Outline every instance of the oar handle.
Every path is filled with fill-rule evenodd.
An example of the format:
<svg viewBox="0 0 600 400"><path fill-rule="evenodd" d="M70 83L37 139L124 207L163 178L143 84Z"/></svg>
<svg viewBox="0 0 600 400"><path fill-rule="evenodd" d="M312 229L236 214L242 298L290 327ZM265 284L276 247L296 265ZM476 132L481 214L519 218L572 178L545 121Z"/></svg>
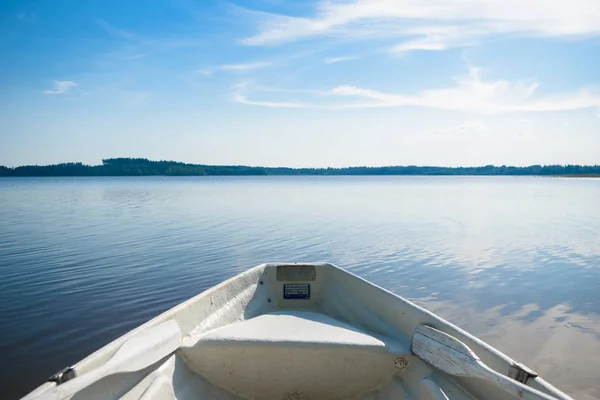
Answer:
<svg viewBox="0 0 600 400"><path fill-rule="evenodd" d="M492 382L505 391L525 400L556 400L556 398L547 394L525 385L513 379L499 373L493 370L481 362L479 363L482 369L478 370L480 377Z"/></svg>

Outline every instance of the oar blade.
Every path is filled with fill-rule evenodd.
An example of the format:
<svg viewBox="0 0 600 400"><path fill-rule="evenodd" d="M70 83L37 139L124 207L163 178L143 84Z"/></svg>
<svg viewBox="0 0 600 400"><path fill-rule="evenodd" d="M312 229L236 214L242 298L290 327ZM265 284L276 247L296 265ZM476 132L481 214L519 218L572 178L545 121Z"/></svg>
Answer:
<svg viewBox="0 0 600 400"><path fill-rule="evenodd" d="M413 334L411 346L411 351L425 361L439 369L449 374L457 376L478 376L478 371L480 370L479 359L466 345L457 339L445 333L425 325L419 325Z"/></svg>
<svg viewBox="0 0 600 400"><path fill-rule="evenodd" d="M524 400L552 400L554 397L533 389L505 376L500 374L486 366L468 346L456 338L429 326L419 325L414 332L411 345L412 352L420 358L442 371L455 376L475 377L484 379L493 383L504 391Z"/></svg>

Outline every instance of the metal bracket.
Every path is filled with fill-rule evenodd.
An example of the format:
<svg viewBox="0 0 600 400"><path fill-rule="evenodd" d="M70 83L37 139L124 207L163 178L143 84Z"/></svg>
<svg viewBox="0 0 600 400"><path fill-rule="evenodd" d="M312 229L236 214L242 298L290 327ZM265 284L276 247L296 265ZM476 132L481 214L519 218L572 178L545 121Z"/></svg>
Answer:
<svg viewBox="0 0 600 400"><path fill-rule="evenodd" d="M48 382L55 382L57 386L72 379L76 377L76 372L74 368L75 367L69 366L65 368L56 373L49 378L48 377Z"/></svg>
<svg viewBox="0 0 600 400"><path fill-rule="evenodd" d="M514 361L513 365L510 366L508 374L509 377L521 383L526 384L530 378L534 378L539 375L534 371L522 364Z"/></svg>

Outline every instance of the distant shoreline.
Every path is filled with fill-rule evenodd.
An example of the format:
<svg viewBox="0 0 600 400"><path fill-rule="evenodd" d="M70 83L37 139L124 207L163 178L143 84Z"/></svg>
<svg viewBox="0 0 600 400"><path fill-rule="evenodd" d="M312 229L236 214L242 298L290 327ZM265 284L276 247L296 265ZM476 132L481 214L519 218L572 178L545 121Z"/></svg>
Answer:
<svg viewBox="0 0 600 400"><path fill-rule="evenodd" d="M561 177L585 177L600 178L600 165L533 165L524 167L506 166L449 167L431 166L393 166L371 167L363 166L336 168L299 168L277 167L258 167L235 165L213 165L193 164L171 161L156 161L140 158L115 158L113 159L103 159L101 165L86 165L82 163L68 163L40 166L36 165L22 166L12 168L0 166L0 177L17 177L106 176L291 176L305 175L312 176L447 176L538 176Z"/></svg>
<svg viewBox="0 0 600 400"><path fill-rule="evenodd" d="M571 174L555 175L555 177L574 178L600 178L600 173L596 174Z"/></svg>

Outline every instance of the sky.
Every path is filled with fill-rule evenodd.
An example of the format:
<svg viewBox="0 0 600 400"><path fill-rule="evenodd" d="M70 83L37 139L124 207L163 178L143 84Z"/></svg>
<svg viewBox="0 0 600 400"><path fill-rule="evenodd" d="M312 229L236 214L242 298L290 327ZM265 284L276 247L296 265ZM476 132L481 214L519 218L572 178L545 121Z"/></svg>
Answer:
<svg viewBox="0 0 600 400"><path fill-rule="evenodd" d="M3 0L0 4L0 165L46 164L75 161L98 165L104 157L136 157L182 161L192 163L308 167L367 165L435 165L446 166L562 164L600 164L600 0L259 0L241 1L173 0L127 0L45 1Z"/></svg>

